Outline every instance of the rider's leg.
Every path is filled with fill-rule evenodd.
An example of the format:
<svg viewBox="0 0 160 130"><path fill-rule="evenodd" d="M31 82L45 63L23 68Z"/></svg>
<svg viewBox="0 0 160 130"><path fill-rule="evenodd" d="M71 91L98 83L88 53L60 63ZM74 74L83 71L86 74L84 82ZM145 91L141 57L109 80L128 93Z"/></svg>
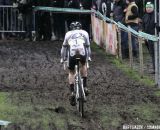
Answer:
<svg viewBox="0 0 160 130"><path fill-rule="evenodd" d="M74 91L74 84L75 76L73 75L75 75L73 70L69 70L69 86L70 84L69 88L70 86L71 95L69 99L70 100L70 104L73 106L75 106L76 105Z"/></svg>
<svg viewBox="0 0 160 130"><path fill-rule="evenodd" d="M69 77L68 75L69 80L69 84L70 86L69 87L72 93L74 90L74 89L75 75L74 77L75 73L74 69L75 65L75 61L74 57L69 57L69 68L68 66L69 72Z"/></svg>
<svg viewBox="0 0 160 130"><path fill-rule="evenodd" d="M68 66L69 72L69 84L70 86L69 87L71 92L71 96L69 97L70 103L73 107L74 106L76 105L75 98L74 89L75 75L75 70L74 72L75 65L75 61L74 57L69 57L69 68Z"/></svg>
<svg viewBox="0 0 160 130"><path fill-rule="evenodd" d="M75 91L74 90L74 80L75 82L74 71L73 70L69 70L69 83L71 92Z"/></svg>
<svg viewBox="0 0 160 130"><path fill-rule="evenodd" d="M84 89L86 96L89 94L89 91L87 87L87 65L85 63L83 66L82 64L81 70L81 74L83 79L83 83Z"/></svg>
<svg viewBox="0 0 160 130"><path fill-rule="evenodd" d="M85 63L84 65L82 65L81 69L81 73L83 80L83 86L86 87L87 85L87 67Z"/></svg>

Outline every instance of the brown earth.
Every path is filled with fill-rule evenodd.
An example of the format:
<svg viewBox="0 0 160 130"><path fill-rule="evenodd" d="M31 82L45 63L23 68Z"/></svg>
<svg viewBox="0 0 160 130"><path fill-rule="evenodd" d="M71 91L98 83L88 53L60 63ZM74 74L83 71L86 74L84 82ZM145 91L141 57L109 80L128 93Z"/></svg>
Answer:
<svg viewBox="0 0 160 130"><path fill-rule="evenodd" d="M92 61L90 64L88 79L88 88L90 88L91 93L88 98L85 108L85 119L81 118L74 107L70 106L68 99L69 93L67 80L67 72L63 70L63 67L60 63L60 50L62 42L40 42L8 41L6 42L0 41L0 92L7 92L12 105L17 106L21 109L24 106L33 108L32 111L23 112L23 118L21 115L14 117L12 112L8 114L13 118L3 118L12 122L5 130L123 130L123 124L156 124L160 123L160 109L153 109L160 107L160 99L154 94L157 90L157 88L143 85L143 84L133 80L127 76L119 69L118 69L102 54L93 49L92 54ZM48 122L44 124L40 119L47 115ZM34 118L34 125L31 123Z"/></svg>

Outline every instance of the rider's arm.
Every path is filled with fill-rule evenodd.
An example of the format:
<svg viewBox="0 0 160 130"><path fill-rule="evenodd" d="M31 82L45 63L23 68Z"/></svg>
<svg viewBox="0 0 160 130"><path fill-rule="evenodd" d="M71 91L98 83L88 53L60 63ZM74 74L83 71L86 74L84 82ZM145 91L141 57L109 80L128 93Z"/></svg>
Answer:
<svg viewBox="0 0 160 130"><path fill-rule="evenodd" d="M89 38L89 34L87 32L85 36L86 36L86 48L88 53L88 57L92 56L91 55L90 42Z"/></svg>
<svg viewBox="0 0 160 130"><path fill-rule="evenodd" d="M65 60L66 57L68 44L67 43L68 39L67 41L68 37L67 39L68 35L66 33L64 40L61 50L61 59Z"/></svg>

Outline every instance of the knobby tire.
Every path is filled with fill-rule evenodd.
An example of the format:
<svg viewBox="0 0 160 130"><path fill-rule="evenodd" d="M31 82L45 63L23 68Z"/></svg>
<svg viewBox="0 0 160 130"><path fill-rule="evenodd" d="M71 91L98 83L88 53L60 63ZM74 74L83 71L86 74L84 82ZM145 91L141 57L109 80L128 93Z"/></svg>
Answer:
<svg viewBox="0 0 160 130"><path fill-rule="evenodd" d="M84 117L84 99L82 90L81 86L82 86L81 78L79 78L79 97L80 95L79 100L79 111L81 115L81 117Z"/></svg>

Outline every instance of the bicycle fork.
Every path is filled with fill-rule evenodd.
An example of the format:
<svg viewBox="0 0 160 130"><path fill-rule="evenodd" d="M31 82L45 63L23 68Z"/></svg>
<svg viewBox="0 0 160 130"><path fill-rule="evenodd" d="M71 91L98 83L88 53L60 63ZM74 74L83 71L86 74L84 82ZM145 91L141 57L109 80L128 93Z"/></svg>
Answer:
<svg viewBox="0 0 160 130"><path fill-rule="evenodd" d="M80 88L78 87L81 87L82 95L81 99L82 98L83 98L85 102L86 100L86 96L84 90L83 83L83 79L81 77L79 78L79 74L77 73L80 73L78 69L78 67L76 64L75 68L76 72L75 73L76 78L75 76L75 80L76 94L76 99L79 99L80 97L79 93L80 95L79 90ZM79 86L79 79L82 80L80 82L82 83L80 85L82 86Z"/></svg>
<svg viewBox="0 0 160 130"><path fill-rule="evenodd" d="M81 83L82 87L81 85L82 95L84 99L84 101L86 101L86 97L83 84L83 79L81 77L81 81L82 85Z"/></svg>
<svg viewBox="0 0 160 130"><path fill-rule="evenodd" d="M78 79L78 66L76 64L75 68L76 72L75 73L75 84L76 90L75 88L76 92L76 99L79 99L79 92Z"/></svg>

